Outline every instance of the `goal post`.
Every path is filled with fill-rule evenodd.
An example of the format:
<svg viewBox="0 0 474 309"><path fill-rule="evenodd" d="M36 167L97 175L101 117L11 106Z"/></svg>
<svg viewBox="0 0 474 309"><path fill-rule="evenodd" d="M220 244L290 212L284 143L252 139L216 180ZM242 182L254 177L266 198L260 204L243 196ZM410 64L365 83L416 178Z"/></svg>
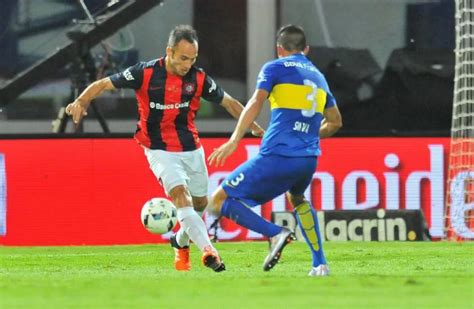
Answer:
<svg viewBox="0 0 474 309"><path fill-rule="evenodd" d="M448 178L445 213L446 219L446 238L460 240L474 240L474 0L456 0L455 21L456 40L455 55L455 71L452 120Z"/></svg>

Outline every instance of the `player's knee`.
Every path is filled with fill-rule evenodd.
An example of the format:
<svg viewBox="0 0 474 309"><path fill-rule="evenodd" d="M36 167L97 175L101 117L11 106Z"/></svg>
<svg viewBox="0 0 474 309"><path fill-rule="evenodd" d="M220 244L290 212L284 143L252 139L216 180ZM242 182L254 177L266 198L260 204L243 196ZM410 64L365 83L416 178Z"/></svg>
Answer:
<svg viewBox="0 0 474 309"><path fill-rule="evenodd" d="M174 204L177 208L187 207L192 205L192 200L187 188L183 185L179 185L170 190L169 195L171 198Z"/></svg>
<svg viewBox="0 0 474 309"><path fill-rule="evenodd" d="M227 195L224 190L220 186L213 194L209 203L208 207L208 211L212 214L218 217L221 213L221 209L224 202L227 197Z"/></svg>
<svg viewBox="0 0 474 309"><path fill-rule="evenodd" d="M208 204L208 200L207 196L203 196L205 197L192 197L193 205L194 209L197 211L204 211Z"/></svg>
<svg viewBox="0 0 474 309"><path fill-rule="evenodd" d="M305 198L304 195L296 195L289 193L291 192L286 192L288 193L286 194L289 200L293 207L295 207L305 202Z"/></svg>

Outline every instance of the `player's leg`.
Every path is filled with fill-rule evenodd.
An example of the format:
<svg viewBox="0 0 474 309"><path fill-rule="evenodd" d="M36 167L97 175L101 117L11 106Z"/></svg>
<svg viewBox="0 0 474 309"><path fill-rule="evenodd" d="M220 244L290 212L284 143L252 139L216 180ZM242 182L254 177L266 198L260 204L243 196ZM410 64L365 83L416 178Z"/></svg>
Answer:
<svg viewBox="0 0 474 309"><path fill-rule="evenodd" d="M264 157L259 155L242 164L226 178L212 196L209 210L215 215L222 215L251 230L255 231L268 237L272 237L283 231L281 227L270 222L254 212L251 208L265 202L287 190L286 188L280 188L272 175L275 164L270 157Z"/></svg>
<svg viewBox="0 0 474 309"><path fill-rule="evenodd" d="M281 194L286 191L291 183L285 168L279 169L275 169L276 164L286 165L283 161L288 160L282 157L262 156L259 155L243 164L227 177L223 184L213 193L209 207L210 211L215 215L222 215L230 219L247 228L260 233L268 237L270 242L269 253L264 262L263 269L266 271L270 270L278 261L281 255L283 249L294 237L293 233L288 229L274 224L261 217L251 210L251 207L261 204Z"/></svg>
<svg viewBox="0 0 474 309"><path fill-rule="evenodd" d="M182 166L185 170L188 177L188 188L192 197L193 207L203 223L198 226L201 230L200 233L206 237L207 249L203 251L202 261L204 265L218 271L225 270L225 266L219 255L217 254L217 250L212 246L209 238L207 228L205 223L202 219L202 214L204 213L208 203L208 173L206 164L204 151L202 147L196 150L187 152L180 154ZM184 229L183 238L185 239L187 235L192 236ZM190 237L194 241L194 238Z"/></svg>
<svg viewBox="0 0 474 309"><path fill-rule="evenodd" d="M177 209L177 217L183 230L202 252L207 255L210 253L214 255L217 262L221 265L217 252L210 241L205 224L201 217L197 214L193 207L191 195L188 188L189 178L183 165L180 156L181 153L171 153L160 150L153 150L145 149L145 153L150 164L150 167L163 186L167 194L169 195ZM184 267L178 267L179 265L175 263L175 267L179 270L189 270L191 264L184 263ZM171 239L171 245L176 248L175 252L185 248L180 248L177 244L176 239ZM189 249L187 254L189 258ZM219 271L217 268L213 270Z"/></svg>
<svg viewBox="0 0 474 309"><path fill-rule="evenodd" d="M293 232L287 228L276 225L270 222L253 212L250 207L241 201L232 197L229 197L222 187L219 187L212 196L209 211L216 216L222 215L234 221L240 225L264 235L268 237L270 245L269 248L269 253L265 259L263 265L263 270L268 271L274 267L278 262L285 246L292 241L295 237ZM255 202L251 205L256 205L259 203Z"/></svg>
<svg viewBox="0 0 474 309"><path fill-rule="evenodd" d="M188 183L188 187L192 196L192 203L195 210L201 218L207 206L208 202L207 193L208 195L208 176L204 151L202 147L194 151L180 153L179 156L183 167L189 179ZM178 245L184 247L189 246L189 236L185 233L184 229L180 228L175 235L174 239L175 239Z"/></svg>
<svg viewBox="0 0 474 309"><path fill-rule="evenodd" d="M208 195L208 176L203 147L193 151L185 152L179 154L180 163L186 173L187 179L187 187L191 195L192 203L193 207L197 214L201 217L207 206L208 202L207 193ZM180 228L176 235L176 239L179 244L183 246L189 245L189 236L182 227ZM206 229L206 236L207 234L207 227Z"/></svg>
<svg viewBox="0 0 474 309"><path fill-rule="evenodd" d="M216 216L224 216L244 227L259 233L268 237L272 237L278 234L282 231L282 227L274 224L254 212L249 205L238 199L228 196L221 185L213 194L209 208L209 212ZM259 203L252 203L254 207Z"/></svg>
<svg viewBox="0 0 474 309"><path fill-rule="evenodd" d="M183 230L198 247L203 252L203 258L202 260L204 265L218 272L226 269L225 267L209 238L206 226L200 215L195 211L192 205L192 200L189 192L185 186L178 186L170 190L170 196L177 207L177 218Z"/></svg>
<svg viewBox="0 0 474 309"><path fill-rule="evenodd" d="M316 167L316 161L314 164L309 161L306 175L302 170L300 174L302 176L289 191L287 194L288 199L294 208L296 217L304 238L312 253L312 261L313 269L310 273L310 275L328 275L327 263L324 254L316 210L312 206L304 197L304 192L311 182L313 173Z"/></svg>
<svg viewBox="0 0 474 309"><path fill-rule="evenodd" d="M198 215L202 218L208 203L208 199L207 196L198 197L194 196L192 196L192 203L195 210ZM189 245L189 237L182 227L181 226L174 236L173 237L179 247L188 247Z"/></svg>
<svg viewBox="0 0 474 309"><path fill-rule="evenodd" d="M313 276L325 276L329 274L329 270L323 250L322 240L320 234L319 225L316 211L312 206L309 201L305 200L303 194L294 194L288 193L288 197L292 205L294 205L296 217L302 233L312 253L312 262L313 268L308 275Z"/></svg>
<svg viewBox="0 0 474 309"><path fill-rule="evenodd" d="M179 229L175 235L170 236L170 242L175 251L175 268L179 270L189 270L191 267L191 262L189 256L189 251L190 239L182 225ZM198 197L192 196L192 200L193 206L197 214L202 218L208 202L207 196L202 197Z"/></svg>
<svg viewBox="0 0 474 309"><path fill-rule="evenodd" d="M162 150L153 150L146 148L144 148L145 155L149 163L150 168L159 182L163 187L167 195L172 198L174 204L179 210L179 206L176 201L170 194L171 189L178 186L185 186L187 176L177 157L172 156L170 153ZM176 270L183 271L187 271L191 269L189 242L185 245L179 245L175 235L170 236L170 243L175 253L174 264ZM181 226L179 230L183 230ZM185 203L186 205L186 200L184 197Z"/></svg>

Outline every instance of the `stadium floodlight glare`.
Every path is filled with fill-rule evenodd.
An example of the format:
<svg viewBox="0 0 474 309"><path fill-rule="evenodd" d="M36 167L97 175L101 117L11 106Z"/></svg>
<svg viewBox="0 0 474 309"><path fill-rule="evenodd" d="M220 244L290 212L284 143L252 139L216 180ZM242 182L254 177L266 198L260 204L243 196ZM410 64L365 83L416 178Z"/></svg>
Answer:
<svg viewBox="0 0 474 309"><path fill-rule="evenodd" d="M456 0L456 8L455 21L456 27L455 72L451 137L448 180L446 202L446 239L467 239L474 240L474 21L474 0Z"/></svg>

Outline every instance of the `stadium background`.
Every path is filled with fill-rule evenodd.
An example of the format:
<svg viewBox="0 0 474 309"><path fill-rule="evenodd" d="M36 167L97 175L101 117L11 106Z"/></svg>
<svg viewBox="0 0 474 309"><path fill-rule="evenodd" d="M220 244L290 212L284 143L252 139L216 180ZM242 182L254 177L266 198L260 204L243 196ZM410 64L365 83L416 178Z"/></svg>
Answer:
<svg viewBox="0 0 474 309"><path fill-rule="evenodd" d="M198 62L231 94L243 102L253 90L259 66L275 56L274 35L279 26L289 23L300 24L305 28L311 48L309 56L325 74L338 101L344 121L344 127L333 140L324 141L319 173L308 193L318 210L408 209L423 210L432 237L439 239L443 236L444 212L452 102L454 67L454 4L450 1L381 0L375 6L372 0L297 1L255 0L242 1L188 0L182 1L164 1L90 50L97 76L89 76L90 81L123 69L139 60L153 59L163 54L168 34L174 25L182 23L193 24L200 36L200 51ZM106 94L95 101L111 132L104 133L92 110L77 134L70 123L61 131L56 129L61 109L79 89L71 88L71 80L77 73L71 65L53 67L35 78L33 87L14 99L8 100L0 110L0 152L2 156L1 232L0 244L99 244L161 242L161 237L146 235L134 214L148 198L164 195L140 157L140 148L119 138L130 138L135 126L136 106L133 91L119 91ZM72 19L85 19L80 2L56 1L8 1L2 2L0 72L5 84L40 61L51 58L69 42ZM204 103L197 119L207 153L222 140L217 137L230 133L236 123L221 108ZM232 161L220 170L210 168L210 172L221 176L257 152L259 140L249 138ZM281 197L257 210L270 219L271 212L289 209ZM71 219L58 217L66 199L76 213L75 224L70 224ZM217 231L219 239L260 239L260 235L241 233L237 236L227 236L225 229ZM110 1L84 1L96 17ZM67 198L75 186L88 186L84 194L71 200ZM27 213L36 214L28 226L37 233L25 233L23 219ZM67 167L72 157L80 158L83 165L72 171ZM137 233L124 238L119 231L129 230L130 225ZM106 233L107 220L121 223ZM265 125L268 121L268 108L258 120ZM59 238L48 236L59 227L67 228L64 232L57 230ZM121 149L118 153L103 153L108 149ZM99 139L70 139L79 136ZM82 233L87 230L90 237L86 239ZM207 221L209 227L214 218L210 217ZM93 172L103 168L104 174ZM390 177L394 186L386 183ZM213 183L210 192L218 185ZM37 193L24 195L25 191Z"/></svg>
<svg viewBox="0 0 474 309"><path fill-rule="evenodd" d="M305 28L311 48L310 57L326 75L344 116L343 134L383 135L404 134L449 136L451 117L454 70L454 1L398 0L299 0L295 1L275 0L222 1L214 0L178 0L163 2L104 41L109 57L100 44L92 49L94 63L102 75L112 73L138 61L152 59L163 55L169 31L177 24L190 23L196 28L200 37L200 51L197 64L205 68L225 90L244 103L253 91L257 73L263 63L275 57L274 38L276 30L287 23L299 24ZM48 57L68 42L67 32L72 28L72 19L86 19L77 1L29 0L16 1L6 0L2 2L0 27L2 31L0 66L0 77L6 81L38 61ZM0 133L51 133L51 119L56 119L59 109L71 96L71 65L65 67L54 67L37 77L36 85L0 111ZM98 107L104 114L113 133L130 133L135 129L136 107L133 92L125 91L108 94L98 99ZM222 109L204 104L196 124L202 133L231 132L235 123ZM99 12L109 0L85 1L92 12ZM85 123L85 132L103 132L96 121L90 120ZM260 120L266 125L270 113L266 110Z"/></svg>
<svg viewBox="0 0 474 309"><path fill-rule="evenodd" d="M110 11L136 4L130 15L161 0L1 0L0 5L0 308L122 308L155 307L278 308L402 308L409 307L450 308L473 308L473 243L469 241L437 241L445 236L445 209L449 177L472 166L472 132L459 125L459 135L450 132L454 89L457 102L471 108L464 124L472 128L472 97L459 95L472 90L472 55L465 65L455 66L455 11L455 7L466 9L464 27L457 27L458 33L473 31L474 0L253 0L165 0L128 24L129 14L114 22L128 26L109 29L117 32L92 46L76 45L66 51L91 26L80 2L88 6L103 31L104 7L112 4ZM171 248L166 244L168 235L151 235L140 225L139 214L144 201L164 194L149 169L141 150L132 138L137 116L134 94L125 90L109 93L96 100L97 112L92 111L78 131L61 119L62 109L88 81L122 70L137 61L162 56L170 29L181 23L194 25L201 39L198 63L230 93L244 103L253 90L257 72L263 63L275 57L274 36L277 28L290 22L304 26L311 49L309 57L326 74L343 116L344 128L333 138L322 140L323 156L307 195L318 210L325 240L324 248L332 271L328 278L307 278L311 258L303 241L291 243L275 270L263 273L260 266L269 246L261 236L222 219L217 230L218 248L229 270L216 275L200 265L199 251L191 248L192 270L186 274L174 271ZM222 109L203 103L197 121L207 155L228 136L236 123ZM260 139L247 137L223 168L209 167L211 192L232 168L257 153ZM466 235L473 234L472 218L463 220L474 198L472 182L457 197L458 225L467 227ZM288 204L282 196L254 210L269 218L287 214ZM396 224L395 240L429 240L426 234L436 241L390 241L390 223L405 221L407 230ZM453 136L466 136L471 148L453 147ZM459 150L459 170L450 170L452 149ZM95 116L103 116L110 131L106 133ZM50 60L45 70L36 70L38 62ZM266 110L259 120L265 127L269 114ZM463 66L466 79L455 79ZM418 225L416 238L407 226ZM88 57L78 59L76 53L89 53ZM426 219L427 230L420 220L420 214ZM463 46L472 54L472 36L470 45ZM209 228L214 219L206 216ZM23 87L26 78L31 87Z"/></svg>

